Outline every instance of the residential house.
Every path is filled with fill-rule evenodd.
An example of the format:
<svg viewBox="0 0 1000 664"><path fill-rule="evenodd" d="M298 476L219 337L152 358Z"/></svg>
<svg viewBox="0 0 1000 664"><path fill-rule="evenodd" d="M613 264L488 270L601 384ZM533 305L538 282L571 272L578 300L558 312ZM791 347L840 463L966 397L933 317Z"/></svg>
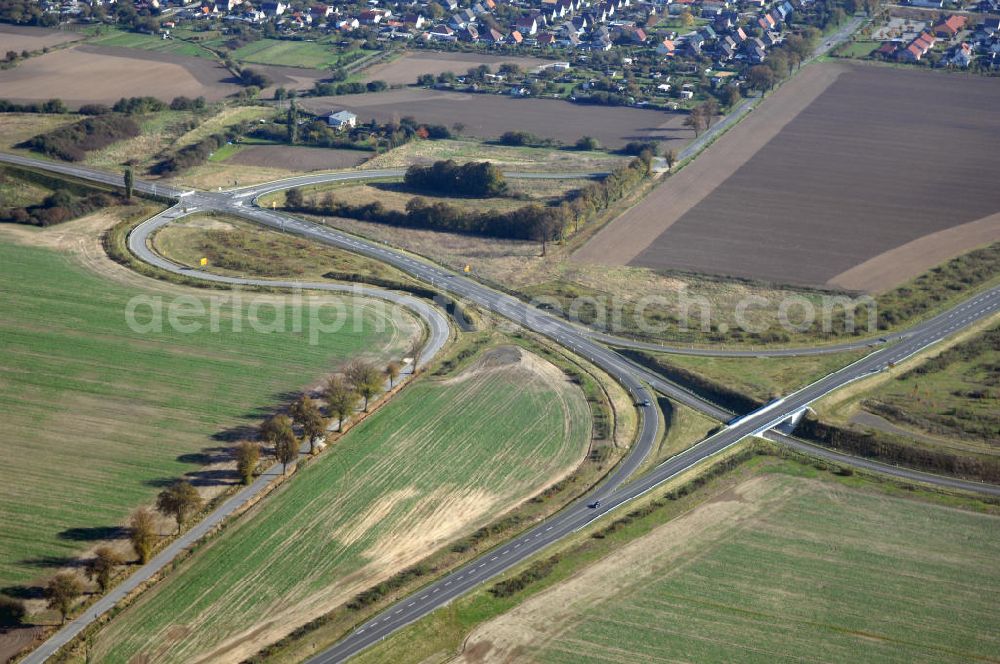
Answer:
<svg viewBox="0 0 1000 664"><path fill-rule="evenodd" d="M656 51L659 55L668 56L674 55L676 48L674 42L668 38L664 38L657 46Z"/></svg>
<svg viewBox="0 0 1000 664"><path fill-rule="evenodd" d="M764 31L773 30L776 26L776 22L774 18L769 14L761 14L757 20L757 25Z"/></svg>
<svg viewBox="0 0 1000 664"><path fill-rule="evenodd" d="M421 15L417 13L408 13L402 16L402 21L405 25L414 29L421 29L426 22L426 19Z"/></svg>
<svg viewBox="0 0 1000 664"><path fill-rule="evenodd" d="M551 47L555 45L557 38L553 33L545 32L540 34L537 38L537 42L539 46L547 47Z"/></svg>
<svg viewBox="0 0 1000 664"><path fill-rule="evenodd" d="M535 18L530 16L518 18L515 22L515 30L519 32L522 35L535 35L538 30L538 24Z"/></svg>
<svg viewBox="0 0 1000 664"><path fill-rule="evenodd" d="M281 16L287 9L289 6L280 0L272 1L262 2L261 9L265 14L265 15L271 18Z"/></svg>
<svg viewBox="0 0 1000 664"><path fill-rule="evenodd" d="M490 28L488 35L490 41L495 44L500 44L504 43L505 39L504 35L500 32L494 28Z"/></svg>
<svg viewBox="0 0 1000 664"><path fill-rule="evenodd" d="M950 64L961 67L968 67L973 59L973 48L967 43L963 42L954 49L948 60Z"/></svg>
<svg viewBox="0 0 1000 664"><path fill-rule="evenodd" d="M459 40L469 43L473 43L478 41L480 37L477 27L474 25L470 24L459 32Z"/></svg>
<svg viewBox="0 0 1000 664"><path fill-rule="evenodd" d="M429 39L437 41L457 41L457 37L454 30L449 26L442 24L437 24L428 31L427 35Z"/></svg>
<svg viewBox="0 0 1000 664"><path fill-rule="evenodd" d="M523 44L523 37L521 33L517 30L513 30L507 37L507 43L513 45L517 46Z"/></svg>
<svg viewBox="0 0 1000 664"><path fill-rule="evenodd" d="M343 130L349 128L354 128L357 123L357 116L349 111L343 110L332 112L327 116L327 121L329 126L339 130Z"/></svg>
<svg viewBox="0 0 1000 664"><path fill-rule="evenodd" d="M965 16L953 14L939 24L933 27L932 31L935 36L944 39L949 39L953 38L964 29L967 21Z"/></svg>

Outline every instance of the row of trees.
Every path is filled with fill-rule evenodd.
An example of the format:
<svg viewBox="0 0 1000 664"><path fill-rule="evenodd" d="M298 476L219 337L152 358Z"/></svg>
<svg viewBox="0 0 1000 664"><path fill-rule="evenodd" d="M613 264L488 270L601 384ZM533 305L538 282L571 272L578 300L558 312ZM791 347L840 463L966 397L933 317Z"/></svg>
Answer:
<svg viewBox="0 0 1000 664"><path fill-rule="evenodd" d="M157 510L177 521L179 531L185 521L202 506L203 502L199 493L188 481L182 480L161 492L156 499ZM78 575L70 572L63 572L52 577L43 589L48 608L59 612L63 623L85 590L84 585ZM137 556L139 565L147 563L150 559L159 535L156 526L156 518L153 512L146 508L140 508L131 515L129 522L129 540ZM98 548L83 567L84 575L96 585L101 593L108 591L116 569L129 562L113 547L105 545ZM23 604L9 598L0 598L0 619L6 624L17 624L27 615Z"/></svg>
<svg viewBox="0 0 1000 664"><path fill-rule="evenodd" d="M338 431L362 400L367 413L370 400L381 391L386 381L393 387L401 372L401 364L393 361L381 369L366 361L356 360L348 365L343 374L331 377L325 386L323 392L328 414L339 419ZM314 452L313 443L327 430L329 422L317 402L307 395L303 395L290 406L288 415L279 414L267 419L260 427L260 438L272 446L277 461L283 464L283 473L298 456L301 443L295 432L296 424L301 428L304 442L310 442L310 452ZM176 520L179 533L188 519L203 506L203 498L187 480L182 480L159 492L155 510ZM155 514L147 508L140 508L130 516L128 529L130 542L140 565L150 561L158 539ZM47 584L44 592L49 609L58 611L64 622L85 589L81 579L75 574L66 572L55 575ZM84 567L86 577L96 583L101 593L109 589L116 568L129 562L111 546L100 546ZM245 484L251 483L260 459L260 446L257 442L245 441L237 446L235 453L237 469ZM0 625L16 625L27 615L23 603L7 596L0 596Z"/></svg>
<svg viewBox="0 0 1000 664"><path fill-rule="evenodd" d="M324 387L323 394L326 404L326 416L317 402L308 395L302 395L292 404L287 414L277 414L263 421L258 436L273 449L276 460L283 464L283 472L287 471L287 465L297 458L302 443L308 443L310 454L315 453L315 444L329 428L330 417L338 419L338 431L342 430L344 423L363 399L364 412L368 410L370 399L379 393L387 379L391 388L400 374L401 366L396 362L390 362L382 371L367 361L356 360L348 365L343 374L331 377ZM237 447L237 468L245 484L250 484L260 456L259 446L255 442L245 441ZM296 424L302 432L301 442L295 432Z"/></svg>
<svg viewBox="0 0 1000 664"><path fill-rule="evenodd" d="M651 154L647 153L642 157L631 160L627 165L617 168L601 181L591 183L569 194L560 202L546 206L533 203L515 210L503 212L494 210L472 211L443 202L431 203L419 196L409 200L404 211L388 209L378 201L359 205L337 199L329 192L320 200L307 201L301 190L291 189L286 194L285 208L291 211L328 216L338 216L402 227L429 229L472 234L490 237L539 241L542 245L542 255L546 254L547 242L563 238L568 225L573 224L575 230L581 222L619 200L649 174Z"/></svg>
<svg viewBox="0 0 1000 664"><path fill-rule="evenodd" d="M719 112L719 106L717 101L714 97L710 97L691 110L685 119L683 125L692 128L697 138L703 130L710 128L715 118Z"/></svg>

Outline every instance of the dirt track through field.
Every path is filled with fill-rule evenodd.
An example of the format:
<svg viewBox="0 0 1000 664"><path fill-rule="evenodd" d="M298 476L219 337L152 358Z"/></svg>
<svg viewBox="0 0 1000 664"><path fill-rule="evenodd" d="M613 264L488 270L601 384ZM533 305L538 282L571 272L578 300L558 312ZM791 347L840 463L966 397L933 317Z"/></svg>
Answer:
<svg viewBox="0 0 1000 664"><path fill-rule="evenodd" d="M785 284L854 287L877 292L940 262L998 237L987 222L959 227L1000 212L1000 193L990 166L995 163L1000 132L1000 86L983 77L862 65L820 64L804 70L802 83L837 75L824 91L797 88L800 80L793 80L684 171L653 193L646 203L627 213L577 255L579 260L611 254L619 237L641 237L616 254L623 261L644 242L648 244L628 259L628 265L744 277ZM749 142L758 129L751 121L799 106L810 94L815 99L740 166L732 169L733 146ZM722 175L700 170L682 180L685 172L714 157ZM926 242L910 244L928 235Z"/></svg>

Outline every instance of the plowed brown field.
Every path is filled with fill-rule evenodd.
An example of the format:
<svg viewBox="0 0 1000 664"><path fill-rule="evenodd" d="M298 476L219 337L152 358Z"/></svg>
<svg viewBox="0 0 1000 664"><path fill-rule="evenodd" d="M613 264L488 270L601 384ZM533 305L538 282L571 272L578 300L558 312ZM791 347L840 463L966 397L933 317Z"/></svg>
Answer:
<svg viewBox="0 0 1000 664"><path fill-rule="evenodd" d="M837 286L872 291L884 290L950 257L1000 237L996 224L984 220L1000 210L1000 195L992 168L1000 142L1000 88L991 78L863 65L819 64L809 67L688 167L656 189L646 200L614 222L576 255L577 260L721 274L792 284ZM934 252L918 239L938 233Z"/></svg>

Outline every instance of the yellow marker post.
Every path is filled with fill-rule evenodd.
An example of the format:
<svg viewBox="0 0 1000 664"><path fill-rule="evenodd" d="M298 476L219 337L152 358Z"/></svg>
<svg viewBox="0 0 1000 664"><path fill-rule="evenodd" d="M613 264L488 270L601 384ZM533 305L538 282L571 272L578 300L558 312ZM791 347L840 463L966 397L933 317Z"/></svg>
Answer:
<svg viewBox="0 0 1000 664"><path fill-rule="evenodd" d="M466 264L464 268L464 272L466 273L470 273L471 271L471 265L467 264Z"/></svg>
<svg viewBox="0 0 1000 664"><path fill-rule="evenodd" d="M206 257L202 257L199 262L200 266L204 267L208 264L208 260Z"/></svg>

